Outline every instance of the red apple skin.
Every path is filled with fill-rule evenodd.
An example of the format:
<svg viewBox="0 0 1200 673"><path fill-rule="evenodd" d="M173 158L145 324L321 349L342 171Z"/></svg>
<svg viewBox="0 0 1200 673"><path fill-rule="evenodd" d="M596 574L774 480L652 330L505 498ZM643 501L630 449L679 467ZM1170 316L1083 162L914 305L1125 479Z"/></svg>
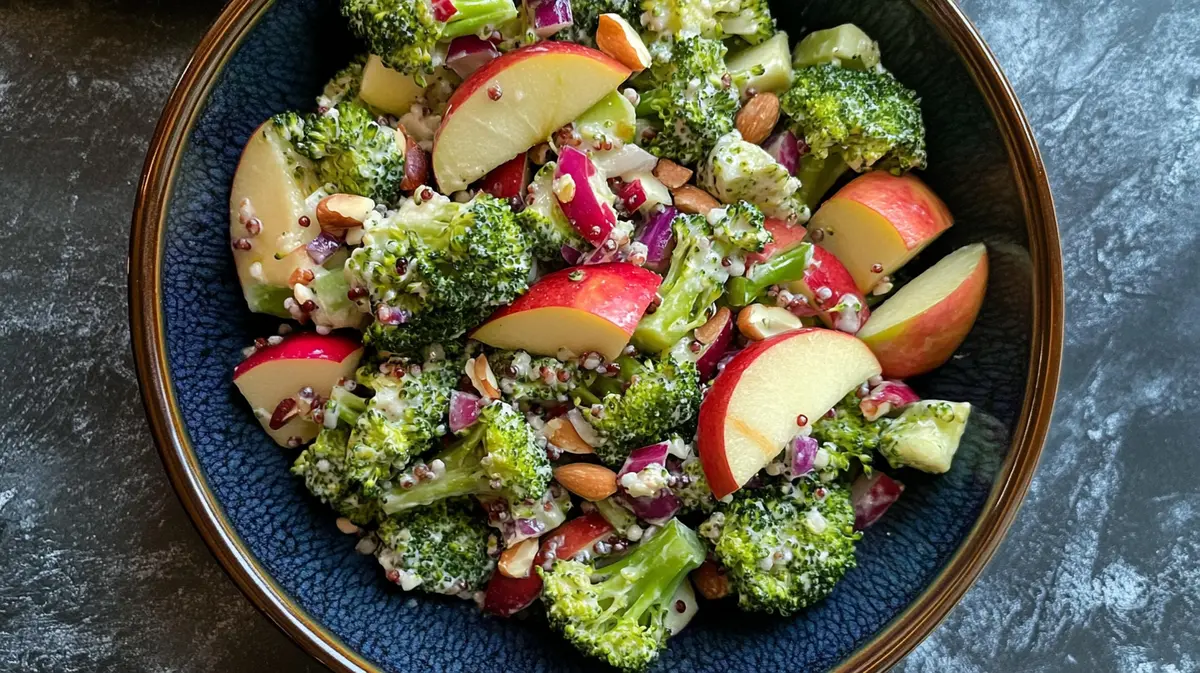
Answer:
<svg viewBox="0 0 1200 673"><path fill-rule="evenodd" d="M543 41L508 52L477 70L469 77L461 83L449 100L443 119L449 118L476 90L485 85L493 77L519 61L541 54L551 53L572 54L589 57L605 63L615 71L624 73L626 79L632 71L618 61L595 49L569 42Z"/></svg>
<svg viewBox="0 0 1200 673"><path fill-rule="evenodd" d="M479 188L483 191L497 198L509 201L513 205L524 196L526 187L530 180L527 157L527 152L522 152L509 161L494 169L480 181Z"/></svg>
<svg viewBox="0 0 1200 673"><path fill-rule="evenodd" d="M568 175L574 183L574 195L569 201L564 201L555 194L561 210L573 227L583 238L594 246L599 247L606 241L616 221L616 214L612 207L596 193L593 184L596 169L587 154L571 146L565 146L561 150L555 170L555 180Z"/></svg>
<svg viewBox="0 0 1200 673"><path fill-rule="evenodd" d="M563 524L545 536L542 541L529 575L523 578L510 578L496 571L490 579L485 593L483 610L506 618L530 606L540 595L543 585L542 577L536 569L559 558L569 559L581 551L590 548L597 542L612 536L615 531L610 523L596 510Z"/></svg>
<svg viewBox="0 0 1200 673"><path fill-rule="evenodd" d="M747 267L769 260L774 255L791 249L803 241L807 233L804 226L796 224L790 224L783 220L772 218L766 218L764 226L772 235L772 241L766 245L761 252L747 254L744 259Z"/></svg>
<svg viewBox="0 0 1200 673"><path fill-rule="evenodd" d="M903 379L932 371L948 361L965 339L973 326L980 310L985 296L988 273L988 258L984 256L973 271L961 282L959 286L939 302L904 323L864 340L880 362L884 377Z"/></svg>
<svg viewBox="0 0 1200 673"><path fill-rule="evenodd" d="M913 174L896 176L884 171L872 171L858 177L839 190L832 198L842 198L855 201L876 211L891 223L909 250L927 243L953 225L953 218L947 206L927 185Z"/></svg>
<svg viewBox="0 0 1200 673"><path fill-rule="evenodd" d="M564 269L541 278L524 294L508 306L500 309L472 334L478 334L493 322L514 314L546 308L571 308L595 315L615 325L628 335L632 334L649 304L654 298L662 279L657 274L628 263L616 262Z"/></svg>
<svg viewBox="0 0 1200 673"><path fill-rule="evenodd" d="M720 361L728 351L734 340L734 330L735 320L732 316L727 321L716 338L704 348L697 358L696 364L701 381L708 381L715 375Z"/></svg>
<svg viewBox="0 0 1200 673"><path fill-rule="evenodd" d="M699 415L698 440L698 452L707 481L716 498L721 498L734 492L740 488L725 460L723 443L725 421L729 404L737 387L736 383L746 369L765 351L769 350L773 344L796 335L812 331L817 328L804 328L752 343L737 354L717 377L708 395L704 398Z"/></svg>
<svg viewBox="0 0 1200 673"><path fill-rule="evenodd" d="M842 263L834 255L818 245L813 245L813 255L812 262L806 270L803 279L790 284L789 290L803 294L817 311L817 315L827 327L854 334L865 324L870 314L865 294L859 290L852 276ZM846 299L857 302L860 309L856 312L835 309ZM829 299L819 300L816 294L820 288L828 288L831 293Z"/></svg>
<svg viewBox="0 0 1200 673"><path fill-rule="evenodd" d="M285 336L281 343L257 350L234 368L233 380L237 379L243 374L266 362L287 359L319 359L341 362L363 347L360 339L338 334L323 335L313 332L299 332Z"/></svg>

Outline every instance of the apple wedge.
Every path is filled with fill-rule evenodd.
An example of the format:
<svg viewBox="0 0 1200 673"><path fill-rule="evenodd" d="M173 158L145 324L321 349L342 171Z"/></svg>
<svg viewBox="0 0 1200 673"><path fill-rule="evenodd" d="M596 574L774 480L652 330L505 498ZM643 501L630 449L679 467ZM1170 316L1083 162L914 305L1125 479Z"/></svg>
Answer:
<svg viewBox="0 0 1200 673"><path fill-rule="evenodd" d="M306 252L305 246L320 233L315 214L305 200L318 185L307 160L295 153L290 143L276 132L273 121L269 120L254 131L243 150L233 180L230 198L230 232L234 259L245 298L250 310L288 318L289 314L282 302L293 294L290 279L296 270L314 270L319 266Z"/></svg>
<svg viewBox="0 0 1200 673"><path fill-rule="evenodd" d="M417 83L415 78L385 66L379 56L370 55L363 71L359 95L362 101L377 111L399 117L409 112L412 105L423 95L425 87Z"/></svg>
<svg viewBox="0 0 1200 673"><path fill-rule="evenodd" d="M865 296L859 289L852 276L839 259L820 245L814 245L812 259L802 278L789 284L787 290L804 297L815 314L827 327L852 334L856 333L866 322L871 313Z"/></svg>
<svg viewBox="0 0 1200 673"><path fill-rule="evenodd" d="M555 356L564 351L577 356L587 352L596 352L611 360L620 355L662 281L657 274L628 263L607 263L565 269L543 277L510 305L499 310L471 334L471 338L498 348L521 349L533 354Z"/></svg>
<svg viewBox="0 0 1200 673"><path fill-rule="evenodd" d="M894 273L953 224L953 219L945 204L920 180L913 175L895 176L882 170L867 173L853 180L822 205L809 223L810 237L836 256L851 273L860 291L869 292L884 276Z"/></svg>
<svg viewBox="0 0 1200 673"><path fill-rule="evenodd" d="M903 287L881 305L858 334L879 359L885 376L901 379L931 371L948 360L965 339L979 313L987 287L988 263L986 247L982 244L974 244L959 249L944 258Z"/></svg>
<svg viewBox="0 0 1200 673"><path fill-rule="evenodd" d="M363 352L363 345L358 339L338 334L323 335L310 332L300 332L284 337L278 344L269 344L257 350L235 367L232 380L254 410L255 415L272 439L282 446L293 447L313 439L318 433L318 426L301 416L301 389L310 388L314 395L327 398L332 388L341 378L352 378Z"/></svg>
<svg viewBox="0 0 1200 673"><path fill-rule="evenodd" d="M622 83L632 73L628 68L600 51L572 43L547 41L528 46L506 53L476 71L462 83L452 96L436 136L432 157L433 169L442 192L449 193L460 190L519 153L546 139L556 130L575 119Z"/></svg>
<svg viewBox="0 0 1200 673"><path fill-rule="evenodd" d="M799 421L810 422L825 413L849 392L881 371L876 358L864 344L853 336L841 332L817 328L804 328L752 344L737 354L717 377L701 406L699 417L698 451L706 477L715 496L721 498L734 492L772 460L799 431Z"/></svg>

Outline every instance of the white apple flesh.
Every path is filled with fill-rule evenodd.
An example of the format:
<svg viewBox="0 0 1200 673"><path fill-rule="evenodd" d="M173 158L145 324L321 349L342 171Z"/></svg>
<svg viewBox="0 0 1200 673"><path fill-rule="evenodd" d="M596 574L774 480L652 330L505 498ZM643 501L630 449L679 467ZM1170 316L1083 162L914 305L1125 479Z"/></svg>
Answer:
<svg viewBox="0 0 1200 673"><path fill-rule="evenodd" d="M302 331L285 337L280 343L258 349L234 369L233 381L253 409L262 426L275 442L283 446L295 446L315 438L319 430L318 426L298 414L299 392L302 388L311 388L314 394L327 399L334 385L344 378L352 378L363 352L363 346L357 339L337 334L324 335ZM293 405L297 405L297 413L289 412Z"/></svg>

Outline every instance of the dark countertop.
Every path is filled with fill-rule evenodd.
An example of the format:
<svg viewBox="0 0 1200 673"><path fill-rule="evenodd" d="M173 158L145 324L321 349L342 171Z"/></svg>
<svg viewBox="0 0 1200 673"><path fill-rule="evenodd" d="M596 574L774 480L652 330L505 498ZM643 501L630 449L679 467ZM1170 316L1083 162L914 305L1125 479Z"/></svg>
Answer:
<svg viewBox="0 0 1200 673"><path fill-rule="evenodd" d="M965 5L1005 67L1038 133L1057 199L1064 245L1069 323L1060 398L1046 454L1020 517L984 575L942 627L899 668L907 672L1058 671L1176 673L1200 670L1200 460L1194 429L1200 421L1197 300L1186 291L1199 281L1200 230L1194 221L1200 198L1193 158L1200 128L1200 0L966 0ZM9 201L0 221L0 375L11 394L0 399L0 615L0 671L318 671L318 666L250 606L208 553L172 492L151 441L138 397L126 322L126 253L135 186L149 136L174 79L222 3L120 0L62 2L0 1L0 184Z"/></svg>

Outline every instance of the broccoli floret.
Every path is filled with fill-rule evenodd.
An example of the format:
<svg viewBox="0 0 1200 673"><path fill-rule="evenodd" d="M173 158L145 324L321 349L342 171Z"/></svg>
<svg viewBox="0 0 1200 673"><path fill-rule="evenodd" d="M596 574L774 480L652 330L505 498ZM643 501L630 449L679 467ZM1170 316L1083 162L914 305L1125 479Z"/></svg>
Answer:
<svg viewBox="0 0 1200 673"><path fill-rule="evenodd" d="M553 40L573 42L594 48L596 47L595 36L601 14L612 13L619 15L636 28L640 26L641 9L637 0L572 0L571 5L573 24L554 34Z"/></svg>
<svg viewBox="0 0 1200 673"><path fill-rule="evenodd" d="M791 87L781 98L782 109L792 121L794 131L807 142L810 152L801 162L800 178L803 185L799 194L810 207L817 203L844 170L843 164L859 172L871 169L902 171L926 165L925 129L917 93L902 85L889 73L880 69L866 71L826 64L796 69Z"/></svg>
<svg viewBox="0 0 1200 673"><path fill-rule="evenodd" d="M291 469L292 473L303 478L309 491L340 514L360 525L367 525L379 516L378 500L364 496L356 483L348 478L346 465L351 429L350 425L340 422L334 428L323 427L315 441L298 456ZM356 405L365 408L365 400Z"/></svg>
<svg viewBox="0 0 1200 673"><path fill-rule="evenodd" d="M357 99L361 88L364 67L368 58L367 54L361 54L353 59L350 64L337 72L327 83L317 99L318 109L329 109L344 101L352 101Z"/></svg>
<svg viewBox="0 0 1200 673"><path fill-rule="evenodd" d="M541 498L511 501L501 497L480 496L480 502L488 516L488 524L499 531L506 549L526 539L539 537L545 532L556 528L564 522L572 507L572 503L569 493L555 483L551 484Z"/></svg>
<svg viewBox="0 0 1200 673"><path fill-rule="evenodd" d="M561 251L564 244L582 252L589 247L571 224L562 211L554 195L552 185L556 166L556 162L549 162L540 168L528 186L525 208L516 216L518 223L527 234L534 257L540 262L550 262L557 263L563 260Z"/></svg>
<svg viewBox="0 0 1200 673"><path fill-rule="evenodd" d="M714 514L701 529L703 534L715 535L714 554L725 567L742 609L786 615L793 613L826 597L849 569L855 567L854 544L861 536L854 531L854 509L847 490L842 486L803 480L795 485L785 483L739 492L729 506Z"/></svg>
<svg viewBox="0 0 1200 673"><path fill-rule="evenodd" d="M707 155L720 137L733 130L735 117L740 105L738 92L724 63L726 48L720 41L691 36L681 38L671 43L655 44L654 63L649 73L633 82L642 89L637 110L638 116L647 120L651 126L642 143L653 154L693 166Z"/></svg>
<svg viewBox="0 0 1200 673"><path fill-rule="evenodd" d="M721 0L715 3L708 0L643 0L641 22L648 30L662 38L692 36L715 39L738 37L751 44L758 44L774 34L775 26L767 0Z"/></svg>
<svg viewBox="0 0 1200 673"><path fill-rule="evenodd" d="M671 488L672 492L681 500L684 514L709 514L715 509L717 502L708 483L700 460L698 455L693 454L681 462L672 462L668 467L671 474L675 479L675 483Z"/></svg>
<svg viewBox="0 0 1200 673"><path fill-rule="evenodd" d="M534 357L524 351L497 351L489 356L489 361L498 380L500 391L504 399L512 403L530 402L540 404L546 404L571 401L571 390L588 383L595 374L581 369L578 360L564 362L552 357Z"/></svg>
<svg viewBox="0 0 1200 673"><path fill-rule="evenodd" d="M810 210L796 195L802 183L760 146L745 141L739 132L734 130L720 138L706 159L699 167L697 183L725 203L741 200L748 201L762 210L765 215L795 223L808 221Z"/></svg>
<svg viewBox="0 0 1200 673"><path fill-rule="evenodd" d="M315 268L315 277L308 285L317 308L309 314L317 328L339 329L344 328L361 329L367 317L365 309L348 296L350 286L345 274L343 263L332 268Z"/></svg>
<svg viewBox="0 0 1200 673"><path fill-rule="evenodd" d="M380 124L367 108L355 101L343 101L322 113L301 117L292 112L275 117L276 126L283 131L299 153L312 161L319 181L329 187L330 192L355 194L368 197L380 202L391 202L403 178L405 156L403 135L394 129Z"/></svg>
<svg viewBox="0 0 1200 673"><path fill-rule="evenodd" d="M382 507L387 514L463 495L504 498L513 503L540 498L546 491L551 479L551 468L545 451L539 444L524 415L503 402L495 402L482 411L478 420L468 430L466 435L427 462L415 465L411 471L394 479L392 488L383 496Z"/></svg>
<svg viewBox="0 0 1200 673"><path fill-rule="evenodd" d="M673 346L694 329L708 320L710 308L722 294L729 275L728 267L734 258L741 258L745 252L758 251L771 239L769 233L756 231L762 228L762 216L750 204L739 204L736 208L712 211L713 225L702 215L685 215L676 217L673 224L676 243L667 272L658 292L662 300L654 311L643 316L631 338L636 347L644 351L663 351ZM721 221L731 216L737 220L731 224Z"/></svg>
<svg viewBox="0 0 1200 673"><path fill-rule="evenodd" d="M613 468L620 467L633 449L667 439L676 430L694 430L689 427L697 417L702 396L698 371L692 362L673 358L668 355L640 361L630 356L623 356L614 363L620 367L620 373L614 377L597 377L588 388L577 388L574 392L584 417L603 440L594 450L601 461Z"/></svg>
<svg viewBox="0 0 1200 673"><path fill-rule="evenodd" d="M641 671L651 664L665 646L669 633L665 621L673 595L689 573L704 561L706 550L696 534L677 520L672 520L652 537L640 543L627 555L604 567L572 560L557 560L550 571L537 567L544 581L543 596L550 624L581 651L625 671Z"/></svg>
<svg viewBox="0 0 1200 673"><path fill-rule="evenodd" d="M879 449L882 433L891 419L883 418L876 421L868 421L861 410L858 396L852 391L832 409L832 414L826 414L812 425L812 437L820 442L833 444L845 453L857 457L864 457L870 461L870 453Z"/></svg>
<svg viewBox="0 0 1200 673"><path fill-rule="evenodd" d="M366 288L376 320L365 332L364 341L384 351L408 352L420 346L452 340L478 324L497 307L511 302L527 289L532 259L528 244L507 203L481 192L467 203L457 203L437 194L425 201L406 200L396 212L364 226L363 246L354 251L346 265L353 286Z"/></svg>
<svg viewBox="0 0 1200 673"><path fill-rule="evenodd" d="M390 516L379 525L378 534L382 545L377 552L378 561L387 572L389 578L407 591L415 589L428 592L469 597L470 593L482 587L491 574L495 562L488 552L497 547L494 536L483 521L474 503L467 498L456 498L438 502L424 508Z"/></svg>
<svg viewBox="0 0 1200 673"><path fill-rule="evenodd" d="M374 392L365 408L355 421L347 461L348 477L359 484L366 495L378 495L383 484L388 482L416 456L432 448L436 439L446 433L445 419L449 409L450 394L459 377L461 360L431 359L423 363L394 358L377 365L365 365L357 373L356 399L364 388ZM335 405L346 395L332 399Z"/></svg>
<svg viewBox="0 0 1200 673"><path fill-rule="evenodd" d="M435 66L440 65L440 58L435 56L437 43L457 36L478 33L486 26L497 26L517 16L517 11L511 0L454 0L452 7L454 13L440 20L435 5L441 8L448 4L440 0L342 0L341 11L353 33L365 41L370 52L379 55L384 64L400 72L418 76L418 81L422 83L422 75L431 74Z"/></svg>

